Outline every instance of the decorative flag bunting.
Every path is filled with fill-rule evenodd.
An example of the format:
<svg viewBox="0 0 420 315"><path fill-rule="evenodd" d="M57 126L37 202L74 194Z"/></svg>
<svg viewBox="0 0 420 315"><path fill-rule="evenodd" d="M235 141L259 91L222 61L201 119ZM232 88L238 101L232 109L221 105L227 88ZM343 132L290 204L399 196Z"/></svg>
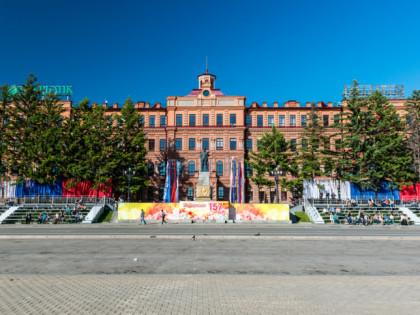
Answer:
<svg viewBox="0 0 420 315"><path fill-rule="evenodd" d="M233 158L231 162L230 183L230 190L229 199L231 203L244 203L244 168L243 170L244 164L240 161L234 161Z"/></svg>
<svg viewBox="0 0 420 315"><path fill-rule="evenodd" d="M166 202L179 202L179 176L181 173L181 162L173 160L171 160L167 162L166 171L166 176L163 201Z"/></svg>

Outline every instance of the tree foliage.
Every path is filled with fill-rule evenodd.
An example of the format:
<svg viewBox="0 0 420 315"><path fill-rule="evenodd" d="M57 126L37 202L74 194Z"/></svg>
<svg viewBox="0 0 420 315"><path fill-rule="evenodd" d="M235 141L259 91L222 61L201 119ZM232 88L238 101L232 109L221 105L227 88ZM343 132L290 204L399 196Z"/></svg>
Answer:
<svg viewBox="0 0 420 315"><path fill-rule="evenodd" d="M285 173L295 170L291 167L292 161L292 153L289 151L290 147L290 142L285 140L283 133L273 126L270 132L265 132L260 140L258 140L257 151L250 151L248 160L247 161L248 165L253 169L253 175L251 179L257 186L258 188L274 186L275 182L268 177L270 173L272 176L277 167L281 171ZM282 177L281 182L282 188L288 188L286 179Z"/></svg>
<svg viewBox="0 0 420 315"><path fill-rule="evenodd" d="M139 192L147 183L146 179L145 158L147 152L145 148L145 137L141 120L141 115L137 113L131 99L127 100L120 114L108 116L106 107L100 105L92 106L87 98L74 106L69 115L65 115L61 102L54 94L43 95L36 78L31 74L24 85L18 88L17 93L12 95L7 84L1 88L0 119L0 129L2 136L0 147L1 176L5 178L11 175L19 182L26 179L32 179L42 183L52 183L58 179L70 179L67 186L71 187L84 180L90 181L96 190L101 189L111 181L122 191L126 191L127 185L123 171L131 167L138 173L133 179L132 192Z"/></svg>
<svg viewBox="0 0 420 315"><path fill-rule="evenodd" d="M408 144L410 149L411 149L413 161L413 168L415 176L416 181L420 180L420 120L420 90L414 90L411 95L407 100L406 104L407 114L406 119L407 125Z"/></svg>

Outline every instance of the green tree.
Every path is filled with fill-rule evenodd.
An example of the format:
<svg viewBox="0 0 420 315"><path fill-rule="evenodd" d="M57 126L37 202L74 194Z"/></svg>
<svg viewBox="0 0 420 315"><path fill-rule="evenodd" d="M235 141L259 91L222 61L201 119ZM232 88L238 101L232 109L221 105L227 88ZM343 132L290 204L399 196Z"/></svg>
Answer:
<svg viewBox="0 0 420 315"><path fill-rule="evenodd" d="M60 176L59 168L61 167L61 138L62 134L61 115L62 110L57 97L52 94L43 95L36 78L32 73L24 84L17 89L17 93L11 96L10 117L5 136L8 142L7 162L7 166L17 177L17 182L27 179L33 179L41 183L45 182L52 183Z"/></svg>
<svg viewBox="0 0 420 315"><path fill-rule="evenodd" d="M2 135L0 142L0 180L8 179L7 158L8 145L7 138L6 134L8 125L10 120L10 112L9 114L10 106L10 100L11 96L9 90L9 85L3 85L0 89L1 96L0 111L0 135Z"/></svg>
<svg viewBox="0 0 420 315"><path fill-rule="evenodd" d="M114 165L114 176L117 190L124 193L128 190L128 180L123 171L130 169L136 172L135 176L131 179L130 190L133 194L139 194L145 186L149 185L150 181L147 178L147 169L146 160L147 150L145 145L146 141L145 134L143 130L144 122L143 116L137 112L130 97L128 97L124 104L120 115L114 116L116 122L112 139L113 143L113 151L112 158Z"/></svg>
<svg viewBox="0 0 420 315"><path fill-rule="evenodd" d="M326 173L325 169L330 170L329 166L331 163L329 157L330 157L329 138L325 134L324 126L319 121L319 112L316 108L314 102L311 111L307 117L307 125L303 127L303 131L300 135L301 146L298 149L298 155L295 159L301 167L299 174L299 178L302 180L312 180L316 177L326 175L331 175Z"/></svg>
<svg viewBox="0 0 420 315"><path fill-rule="evenodd" d="M364 179L368 186L376 191L379 189L381 182L388 181L395 183L399 186L411 181L415 176L411 170L412 164L412 156L407 144L405 129L405 122L399 118L394 107L384 95L377 90L374 94L369 97L367 105L367 115L365 119L366 135L363 147L363 155L358 165L359 177Z"/></svg>
<svg viewBox="0 0 420 315"><path fill-rule="evenodd" d="M366 117L368 117L367 108L367 100L360 95L359 88L359 83L353 80L353 85L349 97L345 101L338 126L339 132L331 137L335 140L334 162L334 166L338 178L347 181L351 181L365 188L367 184L364 177L359 171L358 165L361 165L364 154L366 138Z"/></svg>
<svg viewBox="0 0 420 315"><path fill-rule="evenodd" d="M271 179L267 177L267 174L273 174L277 167L280 171L287 172L294 170L291 166L292 160L292 153L288 152L290 147L290 142L286 141L283 134L277 128L273 126L270 132L264 132L263 136L258 142L257 147L258 151L249 151L249 157L246 161L253 170L254 175L250 179L256 184L259 189L263 187L272 187L275 183ZM281 188L291 189L286 178L282 178L280 182Z"/></svg>
<svg viewBox="0 0 420 315"><path fill-rule="evenodd" d="M65 153L67 169L66 178L71 179L68 186L71 187L84 180L88 180L93 184L93 188L98 191L112 179L117 164L113 156L113 143L112 138L114 134L114 129L111 121L106 115L106 108L101 105L91 106L88 99L83 99L73 110L70 116L66 120L67 132L65 138Z"/></svg>
<svg viewBox="0 0 420 315"><path fill-rule="evenodd" d="M63 153L64 149L63 144L64 132L65 130L63 124L63 114L64 110L58 97L51 92L50 94L43 96L42 105L38 108L41 127L37 142L35 143L34 148L36 155L34 162L36 166L32 173L31 178L36 180L41 183L52 183L59 178L62 178L63 168L66 167Z"/></svg>
<svg viewBox="0 0 420 315"><path fill-rule="evenodd" d="M415 175L415 179L417 182L420 178L420 120L420 90L414 90L411 95L407 100L405 105L406 105L407 114L406 119L407 124L406 127L408 138L408 143L410 148L412 152L413 164L413 168Z"/></svg>

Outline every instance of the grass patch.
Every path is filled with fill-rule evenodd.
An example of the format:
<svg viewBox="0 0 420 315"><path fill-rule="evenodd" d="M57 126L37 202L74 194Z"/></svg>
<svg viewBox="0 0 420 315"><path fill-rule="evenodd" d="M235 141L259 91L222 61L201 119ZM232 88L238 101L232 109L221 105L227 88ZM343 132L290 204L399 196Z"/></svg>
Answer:
<svg viewBox="0 0 420 315"><path fill-rule="evenodd" d="M296 216L298 224L300 222L311 222L311 221L307 215L304 211L298 211L300 212L295 212L295 216Z"/></svg>
<svg viewBox="0 0 420 315"><path fill-rule="evenodd" d="M112 217L113 213L113 211L110 211L108 207L106 207L106 208L97 221L98 223L107 222L111 222Z"/></svg>

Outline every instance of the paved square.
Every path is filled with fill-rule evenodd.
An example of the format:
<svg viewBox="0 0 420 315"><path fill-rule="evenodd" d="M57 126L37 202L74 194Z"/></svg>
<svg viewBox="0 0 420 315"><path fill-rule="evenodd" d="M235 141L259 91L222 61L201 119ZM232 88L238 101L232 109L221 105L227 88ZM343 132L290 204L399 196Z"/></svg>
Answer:
<svg viewBox="0 0 420 315"><path fill-rule="evenodd" d="M1 275L0 280L0 314L7 314L283 314L413 314L419 311L420 305L418 294L420 287L420 276L276 276L254 275L31 275Z"/></svg>

